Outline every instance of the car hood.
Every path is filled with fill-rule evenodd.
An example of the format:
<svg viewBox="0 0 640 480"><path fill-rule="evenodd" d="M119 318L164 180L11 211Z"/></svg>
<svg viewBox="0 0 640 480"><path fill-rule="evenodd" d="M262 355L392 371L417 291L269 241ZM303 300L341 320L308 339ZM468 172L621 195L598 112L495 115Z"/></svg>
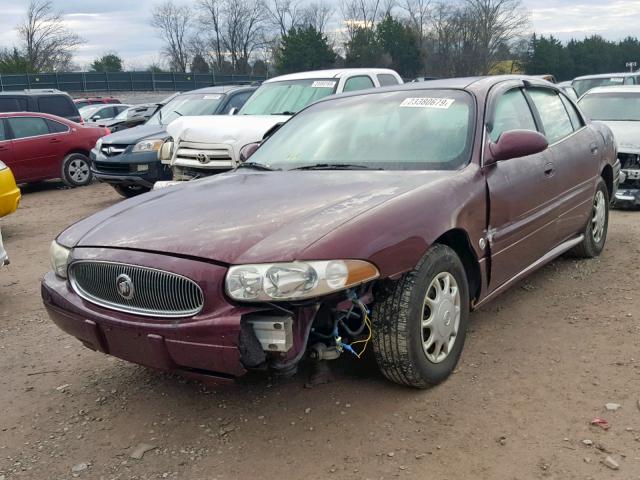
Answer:
<svg viewBox="0 0 640 480"><path fill-rule="evenodd" d="M602 122L610 128L614 135L619 151L627 153L636 153L640 152L640 122L632 121L606 121Z"/></svg>
<svg viewBox="0 0 640 480"><path fill-rule="evenodd" d="M381 204L420 187L428 187L434 183L446 181L456 172L326 171L259 172L240 170L147 193L108 208L72 226L59 236L58 242L68 247L97 247L142 250L197 257L229 264L291 260L303 258L302 252L319 239Z"/></svg>
<svg viewBox="0 0 640 480"><path fill-rule="evenodd" d="M227 115L219 116L187 117L177 119L168 125L167 132L176 140L198 143L221 143L240 146L262 140L264 134L273 126L278 123L287 121L290 117L282 115L237 115L233 116Z"/></svg>
<svg viewBox="0 0 640 480"><path fill-rule="evenodd" d="M144 139L154 137L163 138L167 137L166 126L162 125L141 125L136 127L120 131L103 137L102 144L110 144L129 145L134 144Z"/></svg>

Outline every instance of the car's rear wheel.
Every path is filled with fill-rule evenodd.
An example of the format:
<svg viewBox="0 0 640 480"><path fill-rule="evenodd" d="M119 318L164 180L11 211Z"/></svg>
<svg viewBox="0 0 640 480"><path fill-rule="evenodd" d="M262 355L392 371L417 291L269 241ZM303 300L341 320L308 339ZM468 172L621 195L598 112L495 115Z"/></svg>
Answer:
<svg viewBox="0 0 640 480"><path fill-rule="evenodd" d="M380 292L372 313L373 333L373 345L378 366L386 378L397 383L418 388L424 388L441 382L449 376L456 366L464 344L469 313L469 290L465 271L460 259L452 249L443 245L434 245L427 253L416 268Z"/></svg>
<svg viewBox="0 0 640 480"><path fill-rule="evenodd" d="M92 180L92 173L90 169L89 159L85 155L78 153L74 153L65 157L62 164L62 180L67 186L76 187L88 185Z"/></svg>
<svg viewBox="0 0 640 480"><path fill-rule="evenodd" d="M598 182L595 195L592 203L592 207L588 222L583 233L584 237L581 243L572 249L571 254L577 257L584 258L593 258L599 255L604 248L608 231L609 211L610 200L608 190L603 179L601 177Z"/></svg>
<svg viewBox="0 0 640 480"><path fill-rule="evenodd" d="M126 198L130 198L146 192L150 191L150 189L146 187L135 185L114 185L113 188L122 196Z"/></svg>

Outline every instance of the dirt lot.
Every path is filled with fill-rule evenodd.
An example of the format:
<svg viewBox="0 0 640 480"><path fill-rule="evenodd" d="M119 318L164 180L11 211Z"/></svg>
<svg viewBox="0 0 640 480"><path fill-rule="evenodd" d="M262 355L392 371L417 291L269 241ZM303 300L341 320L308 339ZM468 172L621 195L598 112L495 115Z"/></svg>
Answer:
<svg viewBox="0 0 640 480"><path fill-rule="evenodd" d="M370 479L410 478L469 479L574 479L640 479L640 212L612 212L608 245L602 257L592 261L558 260L474 315L459 369L445 384L427 391L414 391L387 383L377 372L371 359L359 362L347 358L334 365L336 382L305 390L305 371L288 381L253 376L234 387L216 390L89 351L51 324L40 302L39 280L48 268L48 244L69 223L121 200L109 187L97 185L75 190L63 190L55 183L25 190L20 211L2 220L1 228L13 263L0 272L0 406L0 479L186 479L190 480L284 478L305 480L331 478ZM138 460L129 455L140 442L156 447ZM609 431L588 425L598 415L611 422ZM615 472L601 463L609 454L620 466ZM618 412L605 411L608 401L622 405Z"/></svg>

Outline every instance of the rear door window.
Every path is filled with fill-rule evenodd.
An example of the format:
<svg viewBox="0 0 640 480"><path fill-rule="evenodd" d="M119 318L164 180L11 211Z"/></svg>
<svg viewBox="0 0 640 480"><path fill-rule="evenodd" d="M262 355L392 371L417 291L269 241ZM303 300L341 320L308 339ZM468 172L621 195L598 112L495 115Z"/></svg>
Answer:
<svg viewBox="0 0 640 480"><path fill-rule="evenodd" d="M46 122L49 128L50 133L61 133L68 132L70 128L66 125L62 123L53 120L47 119L46 118Z"/></svg>
<svg viewBox="0 0 640 480"><path fill-rule="evenodd" d="M374 84L372 80L369 76L355 76L357 77L352 77L348 79L345 83L343 90L345 92L353 91L370 88L374 88Z"/></svg>
<svg viewBox="0 0 640 480"><path fill-rule="evenodd" d="M398 85L399 83L395 76L394 76L390 74L378 74L377 76L380 86L387 86Z"/></svg>
<svg viewBox="0 0 640 480"><path fill-rule="evenodd" d="M0 112L9 112L22 111L25 109L21 109L17 98L5 97L0 97ZM26 108L26 101L25 106Z"/></svg>
<svg viewBox="0 0 640 480"><path fill-rule="evenodd" d="M542 121L542 125L547 141L551 144L558 142L573 133L574 129L569 116L559 95L553 90L542 88L533 88L528 90Z"/></svg>
<svg viewBox="0 0 640 480"><path fill-rule="evenodd" d="M569 115L572 124L575 132L576 131L583 127L584 123L582 119L575 106L567 98L562 95L559 95Z"/></svg>
<svg viewBox="0 0 640 480"><path fill-rule="evenodd" d="M46 96L38 98L38 105L41 112L64 117L71 117L77 115L73 106L73 102L65 96L57 95L59 96Z"/></svg>
<svg viewBox="0 0 640 480"><path fill-rule="evenodd" d="M7 121L13 133L15 139L26 138L49 134L49 126L43 118L35 117L15 117L7 119Z"/></svg>
<svg viewBox="0 0 640 480"><path fill-rule="evenodd" d="M530 130L537 131L537 129L532 112L522 91L518 88L514 88L501 95L496 104L492 128L490 132L490 139L495 143L505 131L514 130Z"/></svg>

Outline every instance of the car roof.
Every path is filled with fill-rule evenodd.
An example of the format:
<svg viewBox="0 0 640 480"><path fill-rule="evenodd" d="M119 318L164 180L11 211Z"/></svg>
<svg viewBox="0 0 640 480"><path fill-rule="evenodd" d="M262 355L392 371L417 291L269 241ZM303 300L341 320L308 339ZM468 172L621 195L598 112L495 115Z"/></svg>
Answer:
<svg viewBox="0 0 640 480"><path fill-rule="evenodd" d="M4 91L0 92L0 96L20 96L24 97L43 96L49 96L58 95L71 96L66 92L54 89L43 89L39 90L35 89L33 90L26 90Z"/></svg>
<svg viewBox="0 0 640 480"><path fill-rule="evenodd" d="M640 85L617 85L613 86L607 86L595 87L586 92L584 96L602 93L613 93L617 92L624 93L636 93L640 94Z"/></svg>
<svg viewBox="0 0 640 480"><path fill-rule="evenodd" d="M555 84L537 77L522 75L496 75L492 76L462 77L444 79L432 80L420 82L412 82L373 89L373 88L361 90L329 96L319 100L315 104L349 96L353 96L389 92L438 89L449 89L466 90L470 92L483 94L489 91L493 86L503 82L514 81L529 82L531 85L548 87L560 91L559 87Z"/></svg>
<svg viewBox="0 0 640 480"><path fill-rule="evenodd" d="M381 68L347 68L345 69L332 69L320 70L301 72L283 75L266 80L262 83L269 83L279 81L299 80L310 79L341 78L348 75L359 74L392 74L394 77L398 75L394 70Z"/></svg>
<svg viewBox="0 0 640 480"><path fill-rule="evenodd" d="M598 79L603 78L619 77L623 77L640 76L640 72L622 72L620 73L614 73L598 74L588 75L576 77L573 81L580 80Z"/></svg>
<svg viewBox="0 0 640 480"><path fill-rule="evenodd" d="M249 85L225 85L219 86L208 87L187 91L181 93L181 95L187 94L224 94L240 90L254 90L258 87Z"/></svg>
<svg viewBox="0 0 640 480"><path fill-rule="evenodd" d="M23 111L16 112L0 112L0 118L25 117L23 116L38 117L58 121L58 122L68 124L75 124L75 122L66 118L46 113L39 112Z"/></svg>

